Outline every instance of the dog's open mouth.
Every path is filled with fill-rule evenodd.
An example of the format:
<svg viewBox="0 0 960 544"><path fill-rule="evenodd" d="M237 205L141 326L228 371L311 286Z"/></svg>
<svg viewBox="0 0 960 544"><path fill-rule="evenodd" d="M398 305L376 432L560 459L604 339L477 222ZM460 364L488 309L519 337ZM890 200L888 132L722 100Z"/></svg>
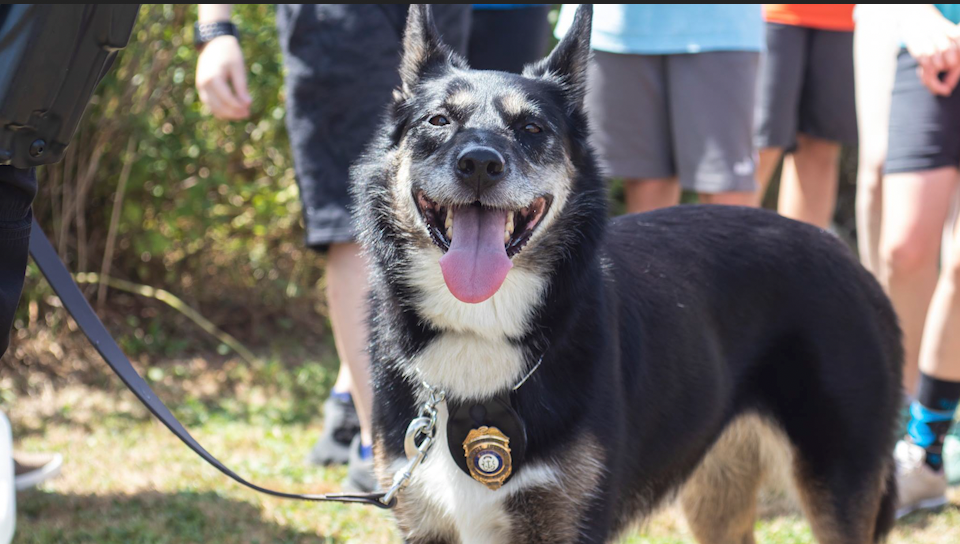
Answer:
<svg viewBox="0 0 960 544"><path fill-rule="evenodd" d="M455 220L458 216L457 209L464 211L465 208L478 208L481 214L502 214L504 210L485 207L478 202L468 206L443 206L428 198L420 190L416 199L418 207L434 243L445 252L449 250L455 234ZM539 224L549 207L551 201L546 197L538 197L527 207L505 213L503 229L503 244L508 257L512 257L521 251Z"/></svg>
<svg viewBox="0 0 960 544"><path fill-rule="evenodd" d="M457 205L443 206L425 196L422 190L416 193L417 205L433 240L445 253L440 262L445 281L452 294L462 301L476 303L488 299L499 289L512 265L511 258L520 252L538 227L550 206L551 200L549 196L538 197L526 207L516 210L507 210L484 206L478 202L470 205Z"/></svg>

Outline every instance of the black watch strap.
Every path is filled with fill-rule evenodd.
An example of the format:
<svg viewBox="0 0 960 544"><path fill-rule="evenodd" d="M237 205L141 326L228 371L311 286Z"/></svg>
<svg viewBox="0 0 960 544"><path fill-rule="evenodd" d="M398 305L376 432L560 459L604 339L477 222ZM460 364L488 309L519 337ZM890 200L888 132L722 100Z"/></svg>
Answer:
<svg viewBox="0 0 960 544"><path fill-rule="evenodd" d="M239 39L239 34L237 28L233 23L226 21L217 21L219 22L202 23L196 22L194 28L194 44L198 49L202 48L205 44L218 37L226 35L231 35Z"/></svg>

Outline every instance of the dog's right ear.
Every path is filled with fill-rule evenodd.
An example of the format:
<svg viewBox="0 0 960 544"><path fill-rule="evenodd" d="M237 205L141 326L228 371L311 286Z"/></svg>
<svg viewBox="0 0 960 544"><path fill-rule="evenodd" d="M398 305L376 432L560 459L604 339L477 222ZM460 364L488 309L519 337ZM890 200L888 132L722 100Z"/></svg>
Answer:
<svg viewBox="0 0 960 544"><path fill-rule="evenodd" d="M572 103L577 107L581 106L586 90L586 76L590 53L590 42L593 8L592 4L581 4L578 8L571 26L563 38L548 57L535 64L525 67L523 75L530 77L555 79L561 84Z"/></svg>
<svg viewBox="0 0 960 544"><path fill-rule="evenodd" d="M402 85L398 99L408 98L417 84L428 73L451 64L452 52L441 40L439 32L435 24L430 6L426 4L410 4L405 31L403 38L403 52L400 67L400 73Z"/></svg>

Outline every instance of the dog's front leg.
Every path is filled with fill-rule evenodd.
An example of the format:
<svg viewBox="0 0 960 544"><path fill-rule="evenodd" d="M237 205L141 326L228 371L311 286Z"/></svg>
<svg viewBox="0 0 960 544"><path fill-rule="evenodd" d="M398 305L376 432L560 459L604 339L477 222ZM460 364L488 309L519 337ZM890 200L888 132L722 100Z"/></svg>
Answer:
<svg viewBox="0 0 960 544"><path fill-rule="evenodd" d="M606 528L604 524L590 523L597 521L596 502L585 497L569 494L559 487L551 486L533 488L519 492L510 498L506 508L512 518L511 529L513 534L503 542L513 544L599 544L607 541Z"/></svg>

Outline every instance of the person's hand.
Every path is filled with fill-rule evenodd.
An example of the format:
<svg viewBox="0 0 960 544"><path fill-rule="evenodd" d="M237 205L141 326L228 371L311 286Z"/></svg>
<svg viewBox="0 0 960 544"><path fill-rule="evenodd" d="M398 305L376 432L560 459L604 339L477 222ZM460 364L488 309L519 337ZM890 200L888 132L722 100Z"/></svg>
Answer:
<svg viewBox="0 0 960 544"><path fill-rule="evenodd" d="M919 64L918 75L925 86L935 95L944 96L950 95L960 81L960 27L946 19L929 5L918 6L910 6L910 11L906 12L902 21L901 31L904 42L910 54Z"/></svg>
<svg viewBox="0 0 960 544"><path fill-rule="evenodd" d="M200 99L217 118L231 120L243 119L249 116L251 101L247 86L246 68L240 46L235 36L220 36L206 43L197 61L196 84Z"/></svg>

